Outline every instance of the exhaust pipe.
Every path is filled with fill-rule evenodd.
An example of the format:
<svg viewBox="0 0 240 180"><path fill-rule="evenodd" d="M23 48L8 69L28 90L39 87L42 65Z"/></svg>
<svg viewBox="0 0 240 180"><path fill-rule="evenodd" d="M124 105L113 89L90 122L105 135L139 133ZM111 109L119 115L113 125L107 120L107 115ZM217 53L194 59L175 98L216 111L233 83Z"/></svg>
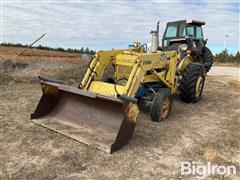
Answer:
<svg viewBox="0 0 240 180"><path fill-rule="evenodd" d="M157 24L157 29L155 32L154 30L149 33L152 34L151 50L152 53L156 53L158 49L159 45L159 21Z"/></svg>

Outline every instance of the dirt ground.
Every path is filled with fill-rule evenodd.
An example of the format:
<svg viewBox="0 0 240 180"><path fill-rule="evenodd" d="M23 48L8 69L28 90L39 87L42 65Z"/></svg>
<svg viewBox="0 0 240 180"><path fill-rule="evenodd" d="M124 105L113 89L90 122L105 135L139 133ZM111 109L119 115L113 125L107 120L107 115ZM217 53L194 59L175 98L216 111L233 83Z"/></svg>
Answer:
<svg viewBox="0 0 240 180"><path fill-rule="evenodd" d="M240 83L229 78L210 76L207 77L203 96L201 101L195 104L188 104L181 102L176 96L174 99L170 117L165 121L160 123L152 122L148 113L141 112L138 121L133 137L125 147L111 155L75 141L62 135L31 122L30 115L35 109L41 95L40 85L34 80L30 82L31 77L43 71L30 70L34 67L28 67L29 69L3 74L3 78L0 84L0 129L1 133L0 140L0 179L117 179L198 179L194 176L180 176L180 161L196 161L204 164L208 161L220 165L235 165L237 168L237 176L211 176L207 179L240 179L240 90Z"/></svg>
<svg viewBox="0 0 240 180"><path fill-rule="evenodd" d="M240 68L238 67L228 67L220 66L217 66L213 67L209 73L207 74L211 76L213 75L214 76L218 76L225 77L231 79L233 79L237 81L240 81Z"/></svg>

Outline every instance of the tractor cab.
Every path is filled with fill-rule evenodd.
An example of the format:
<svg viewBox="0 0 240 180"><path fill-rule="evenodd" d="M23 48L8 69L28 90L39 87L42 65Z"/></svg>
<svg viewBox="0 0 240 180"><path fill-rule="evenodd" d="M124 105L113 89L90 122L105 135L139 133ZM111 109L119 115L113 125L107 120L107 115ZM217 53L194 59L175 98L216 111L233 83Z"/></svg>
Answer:
<svg viewBox="0 0 240 180"><path fill-rule="evenodd" d="M168 22L162 39L162 47L165 48L169 47L170 45L175 43L177 42L179 43L188 41L188 39L192 39L193 41L198 42L204 43L204 39L201 25L205 25L205 22L201 21L191 20L179 20L181 21Z"/></svg>
<svg viewBox="0 0 240 180"><path fill-rule="evenodd" d="M182 20L178 21L168 22L162 39L162 47L160 48L164 51L172 51L170 50L180 51L183 56L187 53L186 49L190 53L194 60L194 62L199 62L204 64L205 70L207 72L209 71L213 63L213 59L211 51L206 47L207 41L208 40L204 40L203 31L202 32L202 27L206 23L202 21L192 20ZM185 47L182 50L181 47Z"/></svg>

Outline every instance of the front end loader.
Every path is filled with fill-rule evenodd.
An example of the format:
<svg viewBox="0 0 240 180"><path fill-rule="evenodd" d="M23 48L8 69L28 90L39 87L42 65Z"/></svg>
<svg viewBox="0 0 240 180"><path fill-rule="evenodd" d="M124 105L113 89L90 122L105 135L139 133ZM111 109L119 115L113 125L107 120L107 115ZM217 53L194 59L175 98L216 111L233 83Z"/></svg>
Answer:
<svg viewBox="0 0 240 180"><path fill-rule="evenodd" d="M104 51L97 52L89 64L88 68L81 82L78 87L74 87L68 86L57 80L45 77L39 77L43 94L39 103L35 111L31 116L34 122L58 132L83 143L100 149L109 153L116 151L126 144L131 139L134 130L139 112L142 109L150 112L151 120L158 121L166 120L170 112L172 100L171 96L178 93L183 101L190 102L196 102L200 100L204 84L205 76L204 65L193 62L192 58L188 53L184 58L176 51L158 51L157 46L153 44L158 42L158 31L152 31L152 49L148 51L146 45L136 44L127 49ZM106 70L110 67L113 69L112 73Z"/></svg>

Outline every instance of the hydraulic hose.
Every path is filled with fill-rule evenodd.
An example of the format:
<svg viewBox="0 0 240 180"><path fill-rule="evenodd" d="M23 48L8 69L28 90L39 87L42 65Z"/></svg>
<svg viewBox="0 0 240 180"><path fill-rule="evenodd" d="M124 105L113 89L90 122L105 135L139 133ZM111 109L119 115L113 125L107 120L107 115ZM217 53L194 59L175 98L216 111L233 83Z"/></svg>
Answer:
<svg viewBox="0 0 240 180"><path fill-rule="evenodd" d="M118 90L117 92L117 87L116 87L119 81L124 80L128 81L128 79L123 77L123 78L118 79L115 83L114 85L114 89L117 94L119 94Z"/></svg>
<svg viewBox="0 0 240 180"><path fill-rule="evenodd" d="M138 104L138 99L136 99L136 98L124 95L117 94L117 97L122 100L124 101L131 102Z"/></svg>

